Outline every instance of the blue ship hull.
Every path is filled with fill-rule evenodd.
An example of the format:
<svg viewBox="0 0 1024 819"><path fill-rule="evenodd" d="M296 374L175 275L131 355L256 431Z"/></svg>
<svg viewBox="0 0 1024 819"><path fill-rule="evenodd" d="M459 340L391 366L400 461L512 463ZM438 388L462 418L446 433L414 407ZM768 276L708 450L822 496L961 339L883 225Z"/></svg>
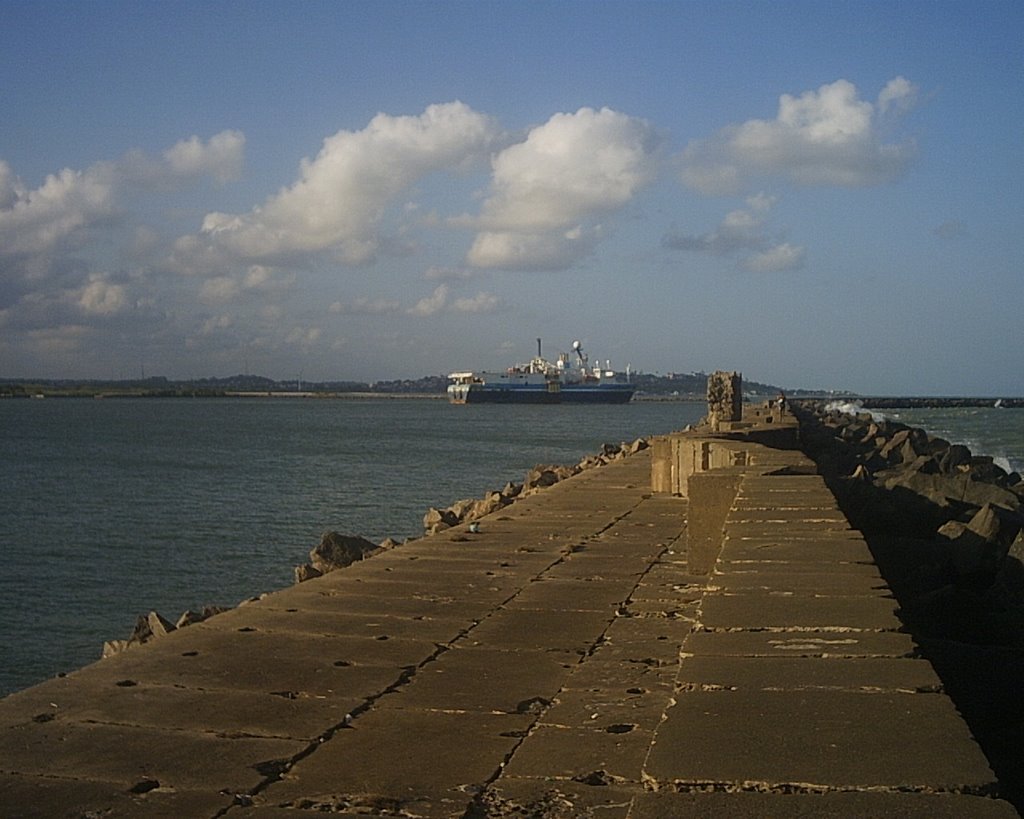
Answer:
<svg viewBox="0 0 1024 819"><path fill-rule="evenodd" d="M551 389L546 385L527 385L473 384L457 389L453 386L449 388L449 397L453 403L545 404L624 404L630 401L634 392L634 386L627 384L614 383L601 385L576 384L562 385L557 389Z"/></svg>

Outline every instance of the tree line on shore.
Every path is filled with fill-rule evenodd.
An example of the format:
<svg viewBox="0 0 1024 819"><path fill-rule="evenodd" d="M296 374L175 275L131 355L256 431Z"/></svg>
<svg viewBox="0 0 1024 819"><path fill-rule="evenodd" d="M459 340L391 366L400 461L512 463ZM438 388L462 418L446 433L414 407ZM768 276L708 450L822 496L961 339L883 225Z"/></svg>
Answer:
<svg viewBox="0 0 1024 819"><path fill-rule="evenodd" d="M123 380L31 379L0 379L0 397L28 397L36 395L63 396L131 395L144 396L222 396L234 393L284 393L347 394L360 393L390 395L397 394L444 395L449 380L443 375L432 375L414 379L381 380L372 382L350 381L308 381L297 379L275 380L264 376L240 374L228 377L173 380L160 376ZM638 393L656 396L703 399L706 395L707 373L698 372L689 374L662 374L633 373L630 378ZM747 380L743 388L758 399L778 394L780 388ZM798 395L807 391L795 390L791 394Z"/></svg>

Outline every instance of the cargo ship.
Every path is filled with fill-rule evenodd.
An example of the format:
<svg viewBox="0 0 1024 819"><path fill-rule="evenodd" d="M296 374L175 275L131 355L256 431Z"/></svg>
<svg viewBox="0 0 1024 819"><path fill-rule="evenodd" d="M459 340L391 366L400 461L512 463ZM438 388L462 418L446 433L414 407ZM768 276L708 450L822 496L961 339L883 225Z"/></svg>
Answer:
<svg viewBox="0 0 1024 819"><path fill-rule="evenodd" d="M591 366L579 340L572 342L573 355L562 353L554 363L542 357L541 339L537 338L537 355L527 364L518 364L502 372L454 372L449 375L448 397L454 404L481 403L574 404L584 403L603 404L622 404L630 401L635 389L629 382L628 374L618 373L610 368L610 364Z"/></svg>

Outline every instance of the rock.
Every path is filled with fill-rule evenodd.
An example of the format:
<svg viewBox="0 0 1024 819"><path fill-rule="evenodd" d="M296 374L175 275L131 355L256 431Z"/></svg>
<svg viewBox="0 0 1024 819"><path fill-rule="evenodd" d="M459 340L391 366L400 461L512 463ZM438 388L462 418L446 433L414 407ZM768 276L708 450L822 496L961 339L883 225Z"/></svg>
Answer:
<svg viewBox="0 0 1024 819"><path fill-rule="evenodd" d="M627 451L630 455L636 454L650 447L650 442L644 438L638 438L626 447Z"/></svg>
<svg viewBox="0 0 1024 819"><path fill-rule="evenodd" d="M388 550L401 545L400 542L390 537L383 539L378 546L380 550Z"/></svg>
<svg viewBox="0 0 1024 819"><path fill-rule="evenodd" d="M175 627L180 628L200 622L227 610L226 608L218 606L204 606L200 612L189 610L183 612L176 622Z"/></svg>
<svg viewBox="0 0 1024 819"><path fill-rule="evenodd" d="M294 583L300 583L323 575L323 573L310 564L308 563L294 567Z"/></svg>
<svg viewBox="0 0 1024 819"><path fill-rule="evenodd" d="M949 522L939 529L938 534L950 541L950 561L958 582L983 589L993 583L1011 547L1024 528L1024 516L1016 512L986 503L966 524L956 521Z"/></svg>
<svg viewBox="0 0 1024 819"><path fill-rule="evenodd" d="M441 510L431 507L425 515L423 519L424 530L429 534L434 534L457 525L459 522L458 518L448 509Z"/></svg>
<svg viewBox="0 0 1024 819"><path fill-rule="evenodd" d="M103 642L102 654L102 658L107 658L120 653L127 649L129 645L129 641L125 640L112 640Z"/></svg>
<svg viewBox="0 0 1024 819"><path fill-rule="evenodd" d="M128 641L129 644L137 644L144 643L152 639L163 636L175 630L175 626L154 610L138 618L132 634Z"/></svg>
<svg viewBox="0 0 1024 819"><path fill-rule="evenodd" d="M508 482L501 491L501 493L506 499L511 500L518 496L523 491L523 485L520 483Z"/></svg>
<svg viewBox="0 0 1024 819"><path fill-rule="evenodd" d="M477 502L477 499L464 499L455 502L445 510L452 514L457 522L461 522L467 519L467 514L473 509Z"/></svg>
<svg viewBox="0 0 1024 819"><path fill-rule="evenodd" d="M312 566L323 574L344 567L361 560L368 554L377 551L377 546L370 541L358 536L344 535L337 532L330 531L324 533L319 544L310 551L310 555Z"/></svg>
<svg viewBox="0 0 1024 819"><path fill-rule="evenodd" d="M954 444L948 448L940 460L940 467L943 472L948 474L957 470L957 468L963 465L969 465L971 458L971 452L969 448L961 444Z"/></svg>
<svg viewBox="0 0 1024 819"><path fill-rule="evenodd" d="M482 499L475 502L471 509L467 512L463 519L464 522L475 521L502 508L510 503L500 492L492 492Z"/></svg>
<svg viewBox="0 0 1024 819"><path fill-rule="evenodd" d="M548 487L579 472L579 467L574 467L547 465L536 465L527 475L523 485L524 491L535 490Z"/></svg>
<svg viewBox="0 0 1024 819"><path fill-rule="evenodd" d="M603 457L595 455L585 456L579 463L578 466L581 470L586 470L598 467L606 464L607 462Z"/></svg>

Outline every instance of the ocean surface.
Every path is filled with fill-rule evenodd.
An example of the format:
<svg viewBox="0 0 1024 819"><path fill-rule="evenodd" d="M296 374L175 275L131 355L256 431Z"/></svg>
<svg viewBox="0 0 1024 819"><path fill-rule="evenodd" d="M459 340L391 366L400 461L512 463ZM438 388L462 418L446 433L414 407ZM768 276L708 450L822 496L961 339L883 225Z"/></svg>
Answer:
<svg viewBox="0 0 1024 819"><path fill-rule="evenodd" d="M249 597L292 584L294 566L304 562L326 529L363 536L375 542L421 535L424 512L519 481L538 463L571 464L602 446L680 429L705 414L704 403L640 402L617 406L453 406L442 400L218 399L58 399L0 400L0 696L100 658L103 641L128 638L138 616L154 609L173 622L184 610L210 604L232 606Z"/></svg>
<svg viewBox="0 0 1024 819"><path fill-rule="evenodd" d="M186 609L212 604L232 606L246 598L291 584L293 566L304 562L326 529L360 535L373 541L421 535L424 512L520 480L538 463L571 464L602 446L679 429L704 415L704 403L638 402L620 406L452 406L441 400L161 399L0 400L0 696L98 659L104 640L128 638L137 616L155 609L173 622ZM893 410L887 415L996 457L1003 466L1024 472L1024 410L1015 409Z"/></svg>

